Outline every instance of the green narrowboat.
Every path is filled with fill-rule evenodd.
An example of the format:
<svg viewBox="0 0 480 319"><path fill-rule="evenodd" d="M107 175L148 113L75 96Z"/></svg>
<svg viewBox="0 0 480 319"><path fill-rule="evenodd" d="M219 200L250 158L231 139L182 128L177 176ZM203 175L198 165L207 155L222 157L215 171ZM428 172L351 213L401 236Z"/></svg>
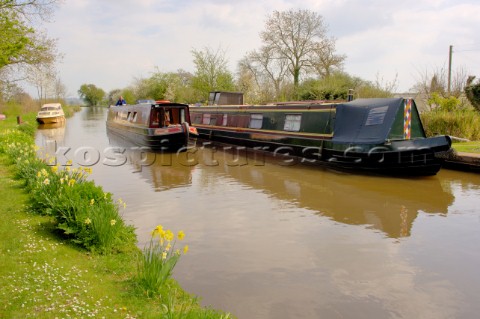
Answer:
<svg viewBox="0 0 480 319"><path fill-rule="evenodd" d="M409 176L422 176L435 175L442 166L441 154L450 150L451 140L449 136L426 137L415 102L411 99L397 98L375 98L373 99L358 99L353 101L340 103L328 102L291 102L282 104L254 106L250 105L215 105L191 107L192 125L196 127L200 138L217 142L244 146L255 150L272 152L274 156L291 156L306 164L319 164L338 169L359 171L378 174Z"/></svg>

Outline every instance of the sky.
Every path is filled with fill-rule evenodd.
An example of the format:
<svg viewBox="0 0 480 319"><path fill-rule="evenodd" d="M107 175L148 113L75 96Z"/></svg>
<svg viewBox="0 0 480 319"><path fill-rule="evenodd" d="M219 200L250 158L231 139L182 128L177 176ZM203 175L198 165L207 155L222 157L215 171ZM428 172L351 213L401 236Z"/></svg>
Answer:
<svg viewBox="0 0 480 319"><path fill-rule="evenodd" d="M449 46L453 45L452 66L453 71L463 69L469 74L480 77L480 0L407 0L401 1L375 0L202 0L67 0L56 9L51 22L43 25L50 38L57 39L58 51L64 55L58 66L60 80L67 86L67 97L77 97L77 92L82 84L93 84L107 92L129 86L136 79L149 77L154 71L173 72L181 69L194 73L192 49L201 50L206 48L223 50L231 72L236 73L238 61L248 53L261 47L260 32L264 30L267 17L275 10L279 11L305 9L316 12L323 17L329 37L335 37L337 53L345 55L344 72L372 82L378 81L382 84L397 83L396 92L407 92L428 73L441 69L448 70Z"/></svg>

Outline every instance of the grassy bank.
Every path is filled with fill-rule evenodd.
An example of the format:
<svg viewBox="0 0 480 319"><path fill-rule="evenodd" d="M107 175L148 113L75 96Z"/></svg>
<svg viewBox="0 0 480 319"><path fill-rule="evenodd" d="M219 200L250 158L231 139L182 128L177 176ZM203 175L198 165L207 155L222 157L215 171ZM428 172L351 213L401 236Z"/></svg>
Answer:
<svg viewBox="0 0 480 319"><path fill-rule="evenodd" d="M463 142L453 143L452 147L458 152L473 153L479 153L480 155L480 141L475 141L473 142Z"/></svg>
<svg viewBox="0 0 480 319"><path fill-rule="evenodd" d="M73 181L72 174L68 178L69 183L57 182L66 175L58 175L52 167L50 172L37 163L27 162L29 157L24 157L23 143L20 156L14 158L7 152L0 152L0 192L2 196L0 211L3 221L0 225L0 250L2 257L0 261L0 318L87 318L91 317L118 318L231 318L229 314L201 307L196 298L183 291L176 281L169 277L158 290L146 291L138 281L142 252L138 249L114 249L116 244L98 240L91 231L96 221L80 214L91 212L76 202L59 210L53 203L47 203L31 197L36 192L40 197L52 190L55 184L57 193L65 193L67 188L80 187L71 194L87 189L90 196L99 190L95 186L79 179ZM33 114L21 116L25 123L20 126L20 130L30 134L35 127ZM99 198L91 200L78 199L93 207L108 207L109 196L101 194L106 203ZM0 122L0 139L8 127L17 131L16 118ZM60 214L73 208L80 216L71 220ZM108 215L108 226L120 227L121 223ZM43 213L38 213L43 204L47 207ZM163 238L168 238L168 233Z"/></svg>

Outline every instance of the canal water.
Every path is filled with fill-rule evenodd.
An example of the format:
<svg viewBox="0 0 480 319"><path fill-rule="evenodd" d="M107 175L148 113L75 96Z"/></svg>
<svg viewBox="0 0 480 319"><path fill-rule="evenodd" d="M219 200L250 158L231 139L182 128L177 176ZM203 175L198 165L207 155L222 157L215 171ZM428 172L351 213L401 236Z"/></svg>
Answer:
<svg viewBox="0 0 480 319"><path fill-rule="evenodd" d="M240 319L329 318L477 318L480 310L480 175L442 169L435 177L411 179L378 177L342 173L301 165L291 165L286 161L259 155L246 157L242 150L213 149L197 142L197 149L181 154L153 154L131 148L106 132L106 108L84 108L62 127L38 130L36 143L52 155L56 149L58 164L64 164L68 158L75 165L91 165L95 182L128 204L122 213L125 220L136 227L140 248L148 241L152 229L159 223L175 231L182 230L186 233L185 241L190 247L189 253L181 258L173 275L187 291L200 297L202 304L233 313Z"/></svg>

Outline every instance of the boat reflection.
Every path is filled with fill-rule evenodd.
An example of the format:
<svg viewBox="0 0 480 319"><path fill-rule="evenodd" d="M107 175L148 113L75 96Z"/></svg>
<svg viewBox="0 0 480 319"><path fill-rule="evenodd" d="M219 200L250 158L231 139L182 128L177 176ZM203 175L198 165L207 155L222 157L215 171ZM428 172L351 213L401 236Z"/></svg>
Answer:
<svg viewBox="0 0 480 319"><path fill-rule="evenodd" d="M43 136L43 139L44 143L52 143L52 141L54 141L58 144L62 144L64 141L66 125L65 126L65 121L62 122L46 124L39 124L37 128L39 133Z"/></svg>
<svg viewBox="0 0 480 319"><path fill-rule="evenodd" d="M192 182L192 172L196 167L191 165L185 165L188 161L187 154L184 152L177 153L173 152L160 153L150 152L121 139L116 134L107 134L111 145L119 148L126 160L128 164L132 166L133 172L141 175L142 179L150 183L155 191L162 191L174 188L189 186Z"/></svg>
<svg viewBox="0 0 480 319"><path fill-rule="evenodd" d="M337 222L352 225L361 225L380 232L389 238L400 238L410 236L413 223L420 212L446 215L454 197L447 185L442 185L436 176L412 179L407 179L340 173L317 167L311 167L299 165L285 166L268 158L261 164L250 160L240 162L231 159L237 155L217 150L213 159L211 150L198 148L191 152L184 152L180 154L163 154L127 149L128 161L141 176L152 185L156 192L177 187L184 187L192 184L192 173L197 169L200 176L198 183L221 183L230 178L250 188L259 190L273 198L290 203L298 207L307 209L320 216L327 217ZM186 165L193 157L195 165ZM205 188L209 185L198 185Z"/></svg>
<svg viewBox="0 0 480 319"><path fill-rule="evenodd" d="M326 216L339 223L355 225L362 225L380 231L390 238L397 238L410 236L412 225L419 212L438 214L447 214L448 208L453 202L454 197L450 189L444 189L437 177L431 177L415 179L405 179L345 174L322 169L297 165L288 167L279 165L267 160L264 165L228 165L220 163L216 169L234 178L241 183L255 189L261 190L268 195L310 210L321 216ZM204 154L206 160L210 159L212 155Z"/></svg>

